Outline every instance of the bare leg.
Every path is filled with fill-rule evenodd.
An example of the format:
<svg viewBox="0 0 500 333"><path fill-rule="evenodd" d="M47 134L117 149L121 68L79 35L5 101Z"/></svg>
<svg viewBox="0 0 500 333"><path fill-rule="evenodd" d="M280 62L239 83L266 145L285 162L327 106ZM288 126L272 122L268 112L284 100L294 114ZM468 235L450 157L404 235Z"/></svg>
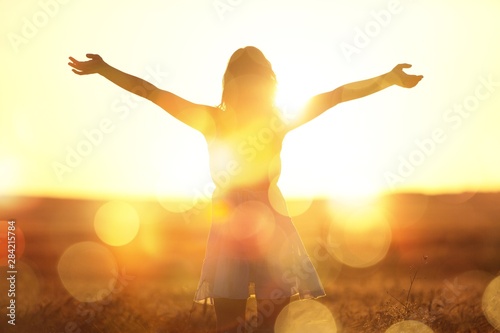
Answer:
<svg viewBox="0 0 500 333"><path fill-rule="evenodd" d="M290 302L290 298L285 298L281 299L271 299L257 300L257 306L258 316L257 320L258 328L253 332L258 333L274 333L274 328L277 317Z"/></svg>
<svg viewBox="0 0 500 333"><path fill-rule="evenodd" d="M246 299L225 299L219 298L214 300L214 305L216 314L217 326L217 333L245 333L245 319L246 303Z"/></svg>

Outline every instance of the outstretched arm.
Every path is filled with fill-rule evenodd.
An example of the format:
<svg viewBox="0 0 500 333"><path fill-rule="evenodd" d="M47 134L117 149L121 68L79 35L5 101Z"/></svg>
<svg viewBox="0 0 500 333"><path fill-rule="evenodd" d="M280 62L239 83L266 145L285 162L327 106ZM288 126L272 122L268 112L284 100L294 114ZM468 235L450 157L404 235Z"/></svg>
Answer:
<svg viewBox="0 0 500 333"><path fill-rule="evenodd" d="M412 67L408 64L399 64L393 68L390 72L373 78L347 84L339 87L331 91L315 96L309 100L296 120L291 123L290 129L295 128L315 118L336 105L340 103L367 96L376 92L380 91L393 85L397 85L406 88L411 88L417 85L424 76L410 75L406 74L402 69Z"/></svg>
<svg viewBox="0 0 500 333"><path fill-rule="evenodd" d="M170 114L179 120L205 134L209 131L208 127L212 126L211 115L212 107L193 103L186 100L172 93L162 90L145 80L123 72L105 63L99 55L95 54L86 54L90 60L81 62L70 56L69 66L73 67L72 71L76 74L81 75L93 74L96 73L101 75L122 88L141 97L148 99L161 107Z"/></svg>

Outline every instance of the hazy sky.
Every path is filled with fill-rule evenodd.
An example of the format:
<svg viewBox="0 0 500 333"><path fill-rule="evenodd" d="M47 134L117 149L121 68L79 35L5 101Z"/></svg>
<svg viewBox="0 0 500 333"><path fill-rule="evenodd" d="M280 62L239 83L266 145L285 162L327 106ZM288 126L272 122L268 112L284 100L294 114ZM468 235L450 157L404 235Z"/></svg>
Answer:
<svg viewBox="0 0 500 333"><path fill-rule="evenodd" d="M1 60L0 139L0 194L79 196L114 194L142 194L195 195L210 183L206 145L201 135L182 124L151 103L134 98L98 75L80 77L73 74L67 64L69 55L84 60L85 53L98 53L110 64L124 71L149 80L154 84L195 102L218 105L220 97L222 76L229 57L237 48L252 45L259 47L272 63L280 83L281 103L290 108L300 100L349 82L381 75L403 61L414 65L407 72L426 76L414 90L392 87L375 95L338 106L286 137L282 154L283 170L280 184L285 194L295 196L334 195L358 195L392 190L433 192L500 190L500 61L500 3L495 0L461 1L430 1L264 0L86 1L28 0L20 2L0 1Z"/></svg>

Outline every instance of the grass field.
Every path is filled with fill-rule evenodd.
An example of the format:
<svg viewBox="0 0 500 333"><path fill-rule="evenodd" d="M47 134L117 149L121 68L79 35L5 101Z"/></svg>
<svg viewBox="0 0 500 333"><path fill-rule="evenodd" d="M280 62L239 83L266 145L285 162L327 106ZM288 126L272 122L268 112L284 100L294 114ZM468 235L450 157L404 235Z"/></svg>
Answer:
<svg viewBox="0 0 500 333"><path fill-rule="evenodd" d="M105 201L94 201L39 198L0 198L0 220L16 219L18 252L16 284L16 326L7 325L8 283L3 277L0 283L2 315L0 332L38 332L42 333L81 332L214 332L215 320L213 308L209 305L193 304L192 299L197 285L210 223L210 207L205 205L186 214L168 212L158 202L133 200L127 201L136 211L141 223L138 233L130 243L120 246L111 246L100 239L94 230L94 216ZM327 292L327 296L316 301L328 308L338 328L324 327L316 332L385 332L392 325L405 320L413 320L425 324L435 332L497 332L493 325L500 330L499 290L489 296L490 315L485 316L482 301L486 288L500 274L500 194L490 193L432 196L410 194L385 197L376 204L389 227L388 235L379 233L377 227L362 225L354 231L343 230L345 216L337 213L345 208L341 204L317 200L302 214L293 219L315 265ZM114 261L107 266L89 247L87 254L96 262L86 262L84 257L70 257L67 250L75 244L89 244L109 252ZM65 254L73 264L66 271L86 267L80 281L69 281L62 268ZM256 320L255 300L250 298L246 320ZM361 259L362 264L351 267L343 262ZM351 212L364 210L363 205L348 208ZM372 241L388 236L387 244ZM2 277L8 269L2 265ZM85 302L82 295L93 302Z"/></svg>

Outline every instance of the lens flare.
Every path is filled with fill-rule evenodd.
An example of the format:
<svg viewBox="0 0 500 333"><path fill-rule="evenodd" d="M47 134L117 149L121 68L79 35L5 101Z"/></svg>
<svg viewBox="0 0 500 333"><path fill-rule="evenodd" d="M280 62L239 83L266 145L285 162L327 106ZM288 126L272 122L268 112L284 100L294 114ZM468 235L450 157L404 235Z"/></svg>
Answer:
<svg viewBox="0 0 500 333"><path fill-rule="evenodd" d="M246 257L255 257L267 252L272 244L271 240L275 229L275 222L273 213L264 203L257 201L245 201L235 208L229 219L228 229L230 234L230 238L234 246L232 247L234 252Z"/></svg>
<svg viewBox="0 0 500 333"><path fill-rule="evenodd" d="M94 220L94 226L97 236L104 242L113 246L122 246L132 241L136 236L138 232L140 223L139 221L139 217L134 207L127 203L119 201L110 201L101 206L96 213Z"/></svg>
<svg viewBox="0 0 500 333"><path fill-rule="evenodd" d="M62 283L68 292L77 300L83 302L89 302L100 301L109 295L114 289L116 282L118 269L116 261L112 253L105 247L97 243L91 242L81 242L68 247L60 258L57 267L59 276Z"/></svg>
<svg viewBox="0 0 500 333"><path fill-rule="evenodd" d="M488 321L496 330L500 330L500 276L498 276L489 283L485 290L483 294L482 301L482 309L484 314Z"/></svg>
<svg viewBox="0 0 500 333"><path fill-rule="evenodd" d="M309 300L299 300L291 303L284 308L277 318L275 325L275 333L301 333L305 332L324 333L337 333L337 326L334 317L327 307L317 301Z"/></svg>
<svg viewBox="0 0 500 333"><path fill-rule="evenodd" d="M433 333L433 330L426 325L420 322L411 320L406 320L408 321L403 321L395 324L388 328L385 332L386 333Z"/></svg>
<svg viewBox="0 0 500 333"><path fill-rule="evenodd" d="M341 262L349 266L359 268L363 268L375 265L383 259L386 255L392 240L392 231L390 226L385 217L373 208L368 208L348 213L337 214L330 226L328 238L329 243L337 245L329 248L329 251Z"/></svg>

